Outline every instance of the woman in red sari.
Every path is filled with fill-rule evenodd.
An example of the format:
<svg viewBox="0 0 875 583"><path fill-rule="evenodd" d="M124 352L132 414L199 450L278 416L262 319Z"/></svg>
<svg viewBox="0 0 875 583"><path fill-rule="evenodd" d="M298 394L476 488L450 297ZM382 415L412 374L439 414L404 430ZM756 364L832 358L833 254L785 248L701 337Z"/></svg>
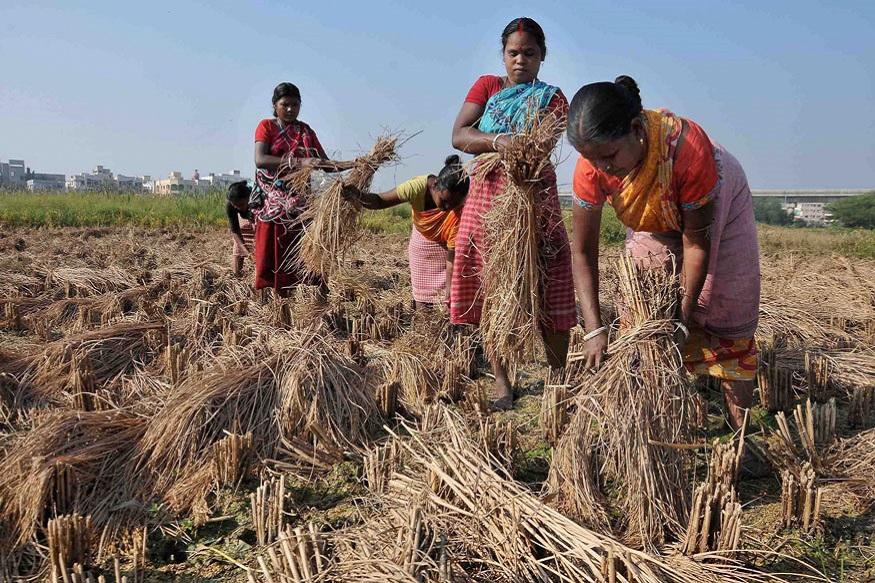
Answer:
<svg viewBox="0 0 875 583"><path fill-rule="evenodd" d="M287 296L292 287L302 283L325 286L321 279L307 272L288 256L295 251L303 233L303 224L299 218L305 202L301 193L291 192L283 180L278 178L280 171L286 172L308 167L331 171L342 170L339 165L329 160L314 131L305 123L298 119L301 105L300 91L293 83L280 83L273 92L274 118L261 120L255 131L255 156L257 192L263 197L263 204L253 209L256 218L255 237L255 289L273 288L282 296Z"/></svg>
<svg viewBox="0 0 875 583"><path fill-rule="evenodd" d="M545 34L539 24L530 18L516 18L506 26L501 37L506 76L485 75L479 78L470 89L454 125L452 139L454 147L468 153L479 154L504 151L515 133L524 130L534 106L541 112L563 117L567 111L567 100L559 89L537 79L541 64L546 56ZM553 369L565 366L570 330L576 323L570 248L559 205L555 173L551 166L543 175L538 186L540 199L538 207L541 237L539 250L546 263L543 294L544 306L541 327L548 362ZM457 236L451 291L451 322L455 324L480 324L484 293L482 278L483 254L490 251L483 246L484 216L491 207L494 195L504 189L504 175L499 171L494 171L482 178L472 179ZM495 380L495 409L512 408L513 392L505 367L498 359L490 358Z"/></svg>

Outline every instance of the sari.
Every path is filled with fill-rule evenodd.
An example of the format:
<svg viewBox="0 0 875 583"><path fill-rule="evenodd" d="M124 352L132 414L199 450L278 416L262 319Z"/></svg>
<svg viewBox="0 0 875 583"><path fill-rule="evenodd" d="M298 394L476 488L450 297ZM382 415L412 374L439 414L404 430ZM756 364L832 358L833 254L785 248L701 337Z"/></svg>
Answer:
<svg viewBox="0 0 875 583"><path fill-rule="evenodd" d="M683 211L713 204L708 267L704 285L691 318L690 336L682 349L685 366L689 372L734 381L755 379L757 355L754 337L758 322L760 291L759 251L750 189L742 166L725 148L713 142L697 124L664 111L646 110L645 119L649 148L638 170L622 180L599 171L581 156L575 169L573 201L582 208L598 207L608 200L627 229L626 249L639 264L656 267L683 259Z"/></svg>
<svg viewBox="0 0 875 583"><path fill-rule="evenodd" d="M453 324L480 324L484 293L481 276L483 265L483 254L490 252L484 245L484 216L492 206L492 201L496 193L503 191L506 178L501 169L496 169L484 177L472 179L458 230L450 299L450 317ZM554 169L550 166L542 174L538 188L539 204L540 252L544 259L545 267L542 295L544 308L542 323L545 330L556 332L570 330L577 322L572 277L570 248L560 209ZM522 84L502 89L490 96L477 129L486 133L510 133L524 130L538 112L550 110L557 115L566 115L567 101L558 88L536 80L530 84Z"/></svg>
<svg viewBox="0 0 875 583"><path fill-rule="evenodd" d="M287 256L297 248L305 227L298 217L306 201L303 193L291 192L282 179L277 179L277 174L260 169L255 173L256 191L262 195L264 201L262 206L253 210L256 219L255 234L255 289L271 287L277 290L286 290L299 283L318 284L320 279L297 266L297 261L287 261ZM256 130L255 140L267 143L273 156L298 158L317 157L322 158L327 157L314 131L304 122L296 122L280 129L274 120L266 119L261 122Z"/></svg>

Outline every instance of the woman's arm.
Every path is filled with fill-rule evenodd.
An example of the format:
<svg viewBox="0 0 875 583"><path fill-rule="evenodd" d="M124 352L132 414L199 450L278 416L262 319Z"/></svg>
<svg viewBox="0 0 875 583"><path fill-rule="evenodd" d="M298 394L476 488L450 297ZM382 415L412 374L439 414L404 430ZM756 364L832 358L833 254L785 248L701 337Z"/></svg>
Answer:
<svg viewBox="0 0 875 583"><path fill-rule="evenodd" d="M244 250L246 249L239 222L239 213L230 205L226 205L226 211L229 223L229 230L236 247L240 250Z"/></svg>
<svg viewBox="0 0 875 583"><path fill-rule="evenodd" d="M464 102L454 123L452 135L452 143L453 147L464 152L477 155L490 152L501 151L510 141L510 135L503 135L496 139L496 134L486 134L475 127L484 113L485 106L470 102ZM495 138L495 146L492 145Z"/></svg>
<svg viewBox="0 0 875 583"><path fill-rule="evenodd" d="M680 309L680 320L687 325L691 324L691 318L696 306L707 275L710 249L710 229L713 217L713 202L709 202L700 208L688 211L682 211L683 225L683 256L681 278L683 289L683 296Z"/></svg>
<svg viewBox="0 0 875 583"><path fill-rule="evenodd" d="M599 300L599 243L602 206L588 209L575 205L572 212L572 221L573 229L571 246L573 265L573 275L576 295L581 308L585 331L590 332L602 327ZM584 346L587 368L600 366L603 356L608 344L608 334L602 333L587 341Z"/></svg>
<svg viewBox="0 0 875 583"><path fill-rule="evenodd" d="M360 190L353 186L348 185L343 188L343 196L349 199L358 201L364 208L371 210L378 210L393 207L403 202L399 197L396 189L381 193L374 193Z"/></svg>
<svg viewBox="0 0 875 583"><path fill-rule="evenodd" d="M270 155L270 146L265 142L257 141L255 144L255 162L256 168L270 172L274 172L284 163L285 158L278 156Z"/></svg>

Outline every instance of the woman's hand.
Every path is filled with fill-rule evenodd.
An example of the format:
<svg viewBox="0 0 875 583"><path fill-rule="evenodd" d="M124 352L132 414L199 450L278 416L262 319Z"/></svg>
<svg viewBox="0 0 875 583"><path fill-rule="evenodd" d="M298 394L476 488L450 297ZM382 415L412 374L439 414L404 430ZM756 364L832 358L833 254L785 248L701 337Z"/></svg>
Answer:
<svg viewBox="0 0 875 583"><path fill-rule="evenodd" d="M319 158L297 158L297 167L301 169L305 168L314 169L318 168L323 162L323 160Z"/></svg>
<svg viewBox="0 0 875 583"><path fill-rule="evenodd" d="M589 370L598 370L605 358L608 346L608 334L604 332L586 341L583 346L583 353L585 357L585 368Z"/></svg>
<svg viewBox="0 0 875 583"><path fill-rule="evenodd" d="M495 151L499 153L504 153L508 147L512 144L513 136L512 134L499 134L493 141Z"/></svg>
<svg viewBox="0 0 875 583"><path fill-rule="evenodd" d="M342 197L346 200L351 201L359 201L362 197L362 192L356 187L352 185L344 185L341 192Z"/></svg>

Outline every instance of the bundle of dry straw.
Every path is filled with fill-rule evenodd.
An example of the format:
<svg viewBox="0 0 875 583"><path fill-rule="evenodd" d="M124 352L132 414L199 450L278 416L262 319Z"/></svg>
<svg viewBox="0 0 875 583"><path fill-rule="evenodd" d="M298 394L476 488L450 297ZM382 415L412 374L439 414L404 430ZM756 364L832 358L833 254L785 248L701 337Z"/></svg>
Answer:
<svg viewBox="0 0 875 583"><path fill-rule="evenodd" d="M151 419L141 446L140 467L146 470L154 495L167 498L174 510L184 511L201 502L214 485L215 445L229 433L252 434L252 460L272 457L283 439L302 439L316 446L321 442L342 449L365 443L371 432L382 420L373 396L365 390L361 370L335 345L313 331L276 331L261 343L241 349L238 362L230 366L219 360L203 374L189 376L170 395L163 409Z"/></svg>
<svg viewBox="0 0 875 583"><path fill-rule="evenodd" d="M548 480L548 488L558 508L589 525L600 528L610 528L609 508L614 508L620 520L614 526L630 544L656 549L670 537L682 537L690 507L689 465L692 454L687 447L694 439L697 419L695 393L690 384L674 337L678 289L676 277L671 271L638 267L629 256L622 256L618 265L620 296L626 308L620 337L610 345L608 359L599 371L575 388L574 415L556 447ZM615 489L617 498L609 499L602 491L609 480ZM572 362L581 357L572 354L569 358Z"/></svg>
<svg viewBox="0 0 875 583"><path fill-rule="evenodd" d="M22 378L19 402L25 405L32 402L71 406L84 409L107 408L114 395L104 395L103 399L98 398L97 391L106 387L125 373L133 373L136 364L146 362L156 354L155 347L163 335L164 325L160 323L120 323L50 343L41 353L29 358L29 365Z"/></svg>
<svg viewBox="0 0 875 583"><path fill-rule="evenodd" d="M369 189L373 176L380 167L397 159L396 146L398 138L391 136L381 136L369 153L356 159L351 171L341 179L333 181L324 191L313 198L312 202L301 215L300 220L305 224L305 231L298 249L293 249L283 261L300 262L309 272L327 276L341 264L344 254L360 238L359 219L363 208L357 201L344 198L343 191L346 186L352 186L359 190Z"/></svg>
<svg viewBox="0 0 875 583"><path fill-rule="evenodd" d="M436 580L449 570L457 580L589 582L595 581L644 583L710 581L761 581L782 579L726 562L703 564L681 556L664 557L632 549L610 537L588 529L545 505L496 466L498 462L470 437L462 418L443 407L443 428L428 435L408 426L411 438L400 443L404 451L403 466L394 472L380 516L408 517L408 527L399 529L397 521L394 528L382 535L370 530L371 549L397 534L395 549L385 544L381 553L338 562L339 569L348 561L361 569L370 559L382 567L393 557L407 558L409 580ZM404 540L411 540L413 545L401 546Z"/></svg>
<svg viewBox="0 0 875 583"><path fill-rule="evenodd" d="M130 526L138 519L136 499L140 485L131 471L131 465L137 445L145 430L146 420L118 410L109 412L64 411L47 413L33 429L11 435L2 445L7 453L0 461L0 554L10 553L28 543L47 518L73 512L88 514L93 518L95 528L117 530Z"/></svg>
<svg viewBox="0 0 875 583"><path fill-rule="evenodd" d="M498 171L504 175L504 189L494 197L491 208L484 217L485 233L482 280L484 291L481 330L484 344L491 354L506 364L526 360L534 360L545 321L543 300L545 260L542 251L544 236L542 214L549 211L544 199L551 185L543 179L552 172L551 157L554 147L566 124L566 118L548 114L532 113L526 130L513 136L511 144L501 153L486 154L476 158L471 173L476 178Z"/></svg>

